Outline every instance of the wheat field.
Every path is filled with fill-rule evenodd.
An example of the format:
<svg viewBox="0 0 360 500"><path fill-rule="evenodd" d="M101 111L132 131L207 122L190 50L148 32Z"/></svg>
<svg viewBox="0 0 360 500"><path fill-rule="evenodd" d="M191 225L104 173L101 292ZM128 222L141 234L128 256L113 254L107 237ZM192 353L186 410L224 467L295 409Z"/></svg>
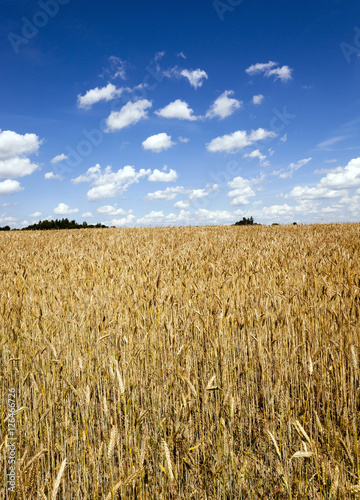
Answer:
<svg viewBox="0 0 360 500"><path fill-rule="evenodd" d="M11 232L0 234L0 315L1 459L0 498L37 499L231 499L360 498L359 402L360 224L337 225L107 229L57 231ZM16 495L6 491L9 449L8 391L16 388Z"/></svg>

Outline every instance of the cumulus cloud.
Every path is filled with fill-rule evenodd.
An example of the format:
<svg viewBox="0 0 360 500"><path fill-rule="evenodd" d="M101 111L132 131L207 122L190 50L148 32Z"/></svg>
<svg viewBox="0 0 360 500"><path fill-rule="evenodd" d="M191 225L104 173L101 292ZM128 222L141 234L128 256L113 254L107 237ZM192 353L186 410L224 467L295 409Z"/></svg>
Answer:
<svg viewBox="0 0 360 500"><path fill-rule="evenodd" d="M190 139L185 137L180 136L179 135L178 140L183 143L188 143Z"/></svg>
<svg viewBox="0 0 360 500"><path fill-rule="evenodd" d="M103 100L107 102L119 96L123 93L124 89L122 88L118 88L110 82L107 86L100 88L97 87L88 91L83 95L78 94L78 107L84 109L89 109L95 104Z"/></svg>
<svg viewBox="0 0 360 500"><path fill-rule="evenodd" d="M91 182L93 186L87 193L87 197L89 201L95 201L103 199L115 197L120 195L126 191L130 185L139 182L140 179L151 174L151 170L140 169L140 171L136 171L133 166L126 166L114 173L111 166L107 166L103 171L98 163L96 166L89 168L87 172L72 180L73 183L87 182Z"/></svg>
<svg viewBox="0 0 360 500"><path fill-rule="evenodd" d="M67 204L63 203L59 203L59 205L54 209L54 213L58 215L68 215L76 213L80 210L76 208L74 209L70 209L70 208Z"/></svg>
<svg viewBox="0 0 360 500"><path fill-rule="evenodd" d="M134 102L129 102L121 108L121 110L117 112L113 111L107 119L106 123L109 131L115 131L135 124L141 120L148 118L148 113L146 110L152 106L152 102L151 102L146 99L142 99Z"/></svg>
<svg viewBox="0 0 360 500"><path fill-rule="evenodd" d="M283 83L293 78L292 77L291 74L293 70L287 65L280 67L277 62L270 61L267 63L258 63L251 66L245 70L247 74L252 75L263 73L265 77L269 77L274 76L275 80L280 79Z"/></svg>
<svg viewBox="0 0 360 500"><path fill-rule="evenodd" d="M345 167L338 167L333 170L320 180L319 186L324 187L335 189L349 189L354 188L360 186L360 157L352 159Z"/></svg>
<svg viewBox="0 0 360 500"><path fill-rule="evenodd" d="M218 223L226 221L232 221L234 217L234 214L228 211L224 210L225 211L217 210L213 211L206 209L201 208L196 211L196 214L199 219L203 221L206 221L214 223Z"/></svg>
<svg viewBox="0 0 360 500"><path fill-rule="evenodd" d="M152 173L148 178L149 181L154 182L173 182L177 180L178 176L177 172L171 168L169 172L163 171L157 170L159 169L155 169Z"/></svg>
<svg viewBox="0 0 360 500"><path fill-rule="evenodd" d="M38 136L32 133L27 133L23 135L17 133L9 130L3 131L0 130L0 161L8 160L13 158L17 156L25 155L29 155L37 152L41 143L41 142Z"/></svg>
<svg viewBox="0 0 360 500"><path fill-rule="evenodd" d="M4 177L13 178L22 177L31 174L40 167L36 164L31 162L32 161L28 158L15 157L0 162L0 178L6 178Z"/></svg>
<svg viewBox="0 0 360 500"><path fill-rule="evenodd" d="M250 135L245 131L237 131L231 134L226 135L215 138L211 142L206 145L208 151L213 152L223 152L233 153L239 150L251 145L255 142L268 138L272 138L277 136L276 132L268 131L261 128L251 131Z"/></svg>
<svg viewBox="0 0 360 500"><path fill-rule="evenodd" d="M249 203L251 198L255 196L255 192L252 187L255 181L253 180L246 179L240 176L238 176L228 183L228 187L233 188L226 196L233 198L230 204L234 206L241 205L245 205Z"/></svg>
<svg viewBox="0 0 360 500"><path fill-rule="evenodd" d="M0 129L0 178L11 178L22 177L31 174L40 167L25 156L30 155L38 152L39 147L42 142L37 135L29 133L22 135L10 130L2 131Z"/></svg>
<svg viewBox="0 0 360 500"><path fill-rule="evenodd" d="M44 174L44 178L48 180L51 179L60 180L64 178L62 176L58 174L54 174L54 172L48 172Z"/></svg>
<svg viewBox="0 0 360 500"><path fill-rule="evenodd" d="M169 187L164 190L160 190L150 193L146 196L147 199L151 201L158 200L164 200L168 201L173 199L180 194L184 194L187 190L182 186L179 186L175 187Z"/></svg>
<svg viewBox="0 0 360 500"><path fill-rule="evenodd" d="M223 119L229 116L242 107L243 102L233 98L228 97L234 94L234 91L230 90L226 91L217 98L211 106L206 115L207 118L211 118L218 117L221 119Z"/></svg>
<svg viewBox="0 0 360 500"><path fill-rule="evenodd" d="M103 206L98 208L97 211L98 213L112 215L112 216L121 215L126 215L127 213L124 209L120 208L117 208L117 204L113 205L115 206L107 205Z"/></svg>
<svg viewBox="0 0 360 500"><path fill-rule="evenodd" d="M207 73L203 70L198 69L194 70L189 70L185 69L180 72L181 76L185 77L189 81L190 85L194 87L195 89L202 86L203 84L204 79L208 79L208 77Z"/></svg>
<svg viewBox="0 0 360 500"><path fill-rule="evenodd" d="M155 112L159 116L166 118L176 118L181 120L185 120L194 121L199 119L199 117L193 115L193 111L186 102L178 99L169 104L163 108Z"/></svg>
<svg viewBox="0 0 360 500"><path fill-rule="evenodd" d="M171 141L171 137L165 133L160 133L155 135L148 137L142 144L143 149L152 151L158 153L164 150L171 148L175 143Z"/></svg>
<svg viewBox="0 0 360 500"><path fill-rule="evenodd" d="M164 212L162 211L151 211L143 217L139 218L135 221L139 224L146 224L159 223L165 216Z"/></svg>
<svg viewBox="0 0 360 500"><path fill-rule="evenodd" d="M133 223L136 217L131 213L130 213L124 217L117 219L112 219L110 223L113 226L118 226L116 227L127 225Z"/></svg>
<svg viewBox="0 0 360 500"><path fill-rule="evenodd" d="M346 192L339 191L334 189L329 189L325 187L315 186L316 187L300 186L295 186L288 195L284 196L287 198L295 198L305 200L327 199L336 198L346 194Z"/></svg>
<svg viewBox="0 0 360 500"><path fill-rule="evenodd" d="M50 162L50 163L55 164L67 159L68 159L68 156L62 153L54 157Z"/></svg>
<svg viewBox="0 0 360 500"><path fill-rule="evenodd" d="M42 213L38 211L36 212L35 212L31 214L29 214L29 217L39 217L43 214Z"/></svg>
<svg viewBox="0 0 360 500"><path fill-rule="evenodd" d="M257 95L254 95L252 101L254 105L260 105L262 102L264 98L265 97L261 94Z"/></svg>
<svg viewBox="0 0 360 500"><path fill-rule="evenodd" d="M86 212L82 214L82 217L87 218L92 218L93 216L92 212Z"/></svg>
<svg viewBox="0 0 360 500"><path fill-rule="evenodd" d="M174 204L174 208L181 209L185 209L189 207L190 206L190 202L185 200L180 200Z"/></svg>
<svg viewBox="0 0 360 500"><path fill-rule="evenodd" d="M21 186L19 182L11 179L7 179L4 181L0 182L0 195L8 195L16 193L21 191L25 188L21 187Z"/></svg>

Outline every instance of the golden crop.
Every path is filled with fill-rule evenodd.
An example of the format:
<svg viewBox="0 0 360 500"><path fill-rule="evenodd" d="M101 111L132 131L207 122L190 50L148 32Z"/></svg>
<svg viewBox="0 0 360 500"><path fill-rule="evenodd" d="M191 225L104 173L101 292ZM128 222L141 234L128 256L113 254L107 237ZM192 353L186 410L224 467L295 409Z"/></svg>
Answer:
<svg viewBox="0 0 360 500"><path fill-rule="evenodd" d="M5 498L8 450L7 393L15 387L18 411L16 415L17 499L187 499L304 498L351 498L360 491L359 400L360 227L357 223L340 225L158 228L18 232L0 233L0 317L1 457L0 498Z"/></svg>

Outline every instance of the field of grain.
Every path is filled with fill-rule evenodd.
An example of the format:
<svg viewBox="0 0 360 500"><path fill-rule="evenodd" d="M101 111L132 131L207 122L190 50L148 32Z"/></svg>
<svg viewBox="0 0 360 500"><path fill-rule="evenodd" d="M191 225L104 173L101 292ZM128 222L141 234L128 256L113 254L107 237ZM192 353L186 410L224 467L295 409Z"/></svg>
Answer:
<svg viewBox="0 0 360 500"><path fill-rule="evenodd" d="M16 388L17 499L225 499L356 498L360 491L359 402L360 224L339 225L206 227L15 232L0 234L0 319L1 457L0 498L6 498L9 448L8 391Z"/></svg>

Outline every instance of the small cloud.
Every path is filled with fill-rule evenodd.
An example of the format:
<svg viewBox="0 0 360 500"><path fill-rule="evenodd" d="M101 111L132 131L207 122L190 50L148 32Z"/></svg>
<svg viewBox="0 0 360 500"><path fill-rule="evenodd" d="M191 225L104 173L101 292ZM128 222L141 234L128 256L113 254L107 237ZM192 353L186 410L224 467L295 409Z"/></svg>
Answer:
<svg viewBox="0 0 360 500"><path fill-rule="evenodd" d="M189 207L190 206L190 202L185 200L180 200L174 204L174 208L181 209L185 209Z"/></svg>
<svg viewBox="0 0 360 500"><path fill-rule="evenodd" d="M186 57L183 52L181 52L177 54L177 57L182 57L180 58L186 59Z"/></svg>
<svg viewBox="0 0 360 500"><path fill-rule="evenodd" d="M194 121L199 119L199 117L193 115L193 111L186 102L177 99L169 104L163 108L155 112L159 116L170 119L177 118L175 119Z"/></svg>
<svg viewBox="0 0 360 500"><path fill-rule="evenodd" d="M292 78L291 74L293 70L289 66L285 66L274 68L279 64L276 62L270 61L267 63L258 63L251 66L245 70L247 74L252 75L263 73L265 77L275 76L275 80L279 79L283 82L290 80Z"/></svg>
<svg viewBox="0 0 360 500"><path fill-rule="evenodd" d="M264 166L268 166L270 164L267 162L265 162L266 158L266 156L262 154L258 148L250 153L244 155L243 157L246 158L259 158L260 162L260 164Z"/></svg>
<svg viewBox="0 0 360 500"><path fill-rule="evenodd" d="M78 209L70 209L70 207L66 204L62 203L58 203L60 204L54 209L54 213L58 215L68 215L76 213L80 210Z"/></svg>
<svg viewBox="0 0 360 500"><path fill-rule="evenodd" d="M82 217L90 218L94 217L92 213L90 212L86 212L82 214Z"/></svg>
<svg viewBox="0 0 360 500"><path fill-rule="evenodd" d="M171 141L171 137L165 133L160 133L155 135L148 137L142 144L143 149L152 151L158 153L164 150L171 148L175 143Z"/></svg>
<svg viewBox="0 0 360 500"><path fill-rule="evenodd" d="M212 119L210 118L219 117L221 120L229 116L242 107L242 101L228 97L234 94L234 91L230 90L220 95L214 102L206 114L206 117Z"/></svg>
<svg viewBox="0 0 360 500"><path fill-rule="evenodd" d="M67 159L68 159L68 156L64 154L60 154L56 156L50 161L50 163L55 164Z"/></svg>
<svg viewBox="0 0 360 500"><path fill-rule="evenodd" d="M29 217L36 217L34 218L39 217L43 214L42 213L38 211L39 212L35 212L31 214L29 214Z"/></svg>
<svg viewBox="0 0 360 500"><path fill-rule="evenodd" d="M208 79L208 77L207 73L203 70L198 69L194 70L189 70L185 69L180 72L181 76L187 78L191 86L192 86L196 89L202 86L203 82L204 79Z"/></svg>
<svg viewBox="0 0 360 500"><path fill-rule="evenodd" d="M151 102L146 99L133 102L129 102L118 112L113 111L108 117L106 122L108 130L112 131L121 130L121 129L137 123L141 120L148 118L148 113L146 110L152 106L152 102Z"/></svg>
<svg viewBox="0 0 360 500"><path fill-rule="evenodd" d="M213 152L224 152L233 153L239 150L251 145L255 142L269 138L273 138L278 135L274 132L260 128L252 131L249 135L246 131L240 130L233 133L218 137L214 139L206 146L208 151Z"/></svg>
<svg viewBox="0 0 360 500"><path fill-rule="evenodd" d="M8 195L16 193L21 191L24 189L17 180L7 179L4 181L0 182L0 195Z"/></svg>
<svg viewBox="0 0 360 500"><path fill-rule="evenodd" d="M261 94L257 95L254 95L252 99L253 104L256 105L260 105L262 102L264 98L265 97Z"/></svg>
<svg viewBox="0 0 360 500"><path fill-rule="evenodd" d="M51 179L60 180L64 178L62 176L58 174L54 174L53 172L47 172L46 174L45 172L44 178L48 180Z"/></svg>
<svg viewBox="0 0 360 500"><path fill-rule="evenodd" d="M190 139L185 137L179 136L181 137L178 137L179 142L186 143L188 143Z"/></svg>
<svg viewBox="0 0 360 500"><path fill-rule="evenodd" d="M78 97L78 107L84 109L89 109L95 104L103 100L107 102L114 99L114 98L118 97L123 93L124 89L122 88L116 88L116 86L110 83L106 87L100 88L97 87L86 92L83 96L79 94Z"/></svg>
<svg viewBox="0 0 360 500"><path fill-rule="evenodd" d="M284 137L283 135L280 139L281 142L286 142L287 140L287 135L285 132Z"/></svg>
<svg viewBox="0 0 360 500"><path fill-rule="evenodd" d="M332 163L336 163L337 161L337 159L328 159L330 160L325 160L324 163L330 164Z"/></svg>
<svg viewBox="0 0 360 500"><path fill-rule="evenodd" d="M177 180L178 176L177 172L171 168L169 172L163 172L157 169L155 169L152 174L148 177L148 180L152 182L174 182Z"/></svg>

